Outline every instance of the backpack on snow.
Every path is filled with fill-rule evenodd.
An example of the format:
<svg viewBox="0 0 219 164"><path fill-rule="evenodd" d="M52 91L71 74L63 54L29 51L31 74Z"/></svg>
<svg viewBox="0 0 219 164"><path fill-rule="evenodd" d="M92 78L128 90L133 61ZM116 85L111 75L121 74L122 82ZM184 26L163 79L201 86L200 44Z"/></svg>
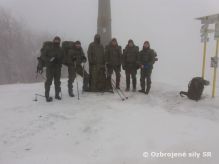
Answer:
<svg viewBox="0 0 219 164"><path fill-rule="evenodd" d="M198 101L199 100L201 99L201 96L203 92L204 88L205 85L209 85L209 81L205 80L201 77L196 77L194 78L190 81L190 82L188 86L188 92L181 91L180 94L182 98L184 94L185 95L189 98L189 99Z"/></svg>

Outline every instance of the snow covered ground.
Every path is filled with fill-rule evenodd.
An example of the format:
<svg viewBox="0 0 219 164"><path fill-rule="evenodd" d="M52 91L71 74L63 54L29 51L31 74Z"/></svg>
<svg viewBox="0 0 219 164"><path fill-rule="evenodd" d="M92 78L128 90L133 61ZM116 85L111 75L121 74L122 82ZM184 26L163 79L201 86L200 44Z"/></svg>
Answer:
<svg viewBox="0 0 219 164"><path fill-rule="evenodd" d="M44 94L43 83L29 84L4 85L0 86L0 164L146 164L219 164L219 97L211 99L210 94L205 92L203 100L198 102L191 101L186 98L181 98L177 92L187 87L173 86L161 83L154 83L152 88L151 95L147 96L140 93L128 92L129 100L122 102L116 94L104 93L84 93L79 101L75 98L68 97L67 92L67 80L63 80L63 100L50 103L46 103L44 99L39 97L38 102L34 102L34 93ZM171 152L188 154L192 152L202 153L205 152L211 152L212 157L188 158L154 158L150 156L152 152L172 153ZM149 158L143 157L143 152L149 152ZM52 95L55 93L52 88Z"/></svg>

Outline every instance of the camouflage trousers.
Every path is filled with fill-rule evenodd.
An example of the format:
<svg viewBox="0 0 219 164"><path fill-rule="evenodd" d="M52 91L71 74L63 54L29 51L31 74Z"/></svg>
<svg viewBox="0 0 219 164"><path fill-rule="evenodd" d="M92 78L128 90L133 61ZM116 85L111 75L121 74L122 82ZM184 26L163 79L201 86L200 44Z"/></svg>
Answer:
<svg viewBox="0 0 219 164"><path fill-rule="evenodd" d="M54 80L55 90L55 94L58 95L61 91L61 80L60 82L61 74L61 66L59 65L54 65L56 66L47 67L46 70L46 75L45 90L45 96L48 97L49 97L50 87L52 84L53 78Z"/></svg>
<svg viewBox="0 0 219 164"><path fill-rule="evenodd" d="M151 87L151 77L152 69L141 69L141 75L140 79L141 87L142 90L145 90L145 86L146 84L145 80L147 80L147 91L149 91Z"/></svg>
<svg viewBox="0 0 219 164"><path fill-rule="evenodd" d="M73 89L73 84L75 80L76 76L76 73L80 75L82 78L83 76L83 90L86 90L84 91L88 90L89 86L88 87L89 83L89 75L83 68L81 65L77 65L75 66L72 65L68 66L68 89L71 90Z"/></svg>
<svg viewBox="0 0 219 164"><path fill-rule="evenodd" d="M105 66L103 65L90 65L89 69L90 71L90 91L93 92L104 92L106 87L106 79Z"/></svg>
<svg viewBox="0 0 219 164"><path fill-rule="evenodd" d="M136 77L137 73L137 69L133 69L135 68L131 69L129 68L125 70L126 76L126 88L129 89L130 89L130 75L132 79L133 89L136 89L136 84L137 82Z"/></svg>
<svg viewBox="0 0 219 164"><path fill-rule="evenodd" d="M120 65L116 65L112 66L114 65L111 65L107 66L107 81L106 88L108 89L112 89L112 82L111 80L113 72L114 70L116 77L116 86L114 87L118 88L120 87L120 83L121 73L120 74L121 70L121 66Z"/></svg>

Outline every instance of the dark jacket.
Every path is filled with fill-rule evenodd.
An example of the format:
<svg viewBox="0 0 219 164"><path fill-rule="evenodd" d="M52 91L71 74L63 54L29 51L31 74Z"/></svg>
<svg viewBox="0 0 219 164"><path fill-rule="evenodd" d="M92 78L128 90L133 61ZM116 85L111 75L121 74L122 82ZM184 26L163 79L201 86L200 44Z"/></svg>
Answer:
<svg viewBox="0 0 219 164"><path fill-rule="evenodd" d="M106 48L105 54L106 56L106 62L108 65L115 66L120 66L122 63L122 53L121 46L115 45L117 46L112 46L111 42Z"/></svg>
<svg viewBox="0 0 219 164"><path fill-rule="evenodd" d="M146 49L142 49L144 50L140 51L138 58L138 62L139 66L143 65L147 65L149 69L153 69L153 64L155 63L157 55L156 52L152 49L148 48Z"/></svg>
<svg viewBox="0 0 219 164"><path fill-rule="evenodd" d="M76 63L78 65L80 65L81 64L83 59L86 59L85 55L82 48L78 49L74 48L70 49L69 48L67 55L67 59L66 61L67 65L71 65L72 66Z"/></svg>
<svg viewBox="0 0 219 164"><path fill-rule="evenodd" d="M105 65L105 59L104 48L102 44L97 42L95 37L94 41L95 42L93 42L89 45L88 52L88 56L89 64L92 65Z"/></svg>
<svg viewBox="0 0 219 164"><path fill-rule="evenodd" d="M126 46L126 48L124 50L123 55L123 59L122 64L124 69L128 68L129 69L136 69L138 68L138 64L137 63L138 59L139 47L138 47L134 45L133 47Z"/></svg>
<svg viewBox="0 0 219 164"><path fill-rule="evenodd" d="M62 66L62 62L64 54L63 49L61 47L53 45L54 46L48 47L50 48L45 48L41 49L41 54L40 59L44 62L46 67L60 66L60 67Z"/></svg>

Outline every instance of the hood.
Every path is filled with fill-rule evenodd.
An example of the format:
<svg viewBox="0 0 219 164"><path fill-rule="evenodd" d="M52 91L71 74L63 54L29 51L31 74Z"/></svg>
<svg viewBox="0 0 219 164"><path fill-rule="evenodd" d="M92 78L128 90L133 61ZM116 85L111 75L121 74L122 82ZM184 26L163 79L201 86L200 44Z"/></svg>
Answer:
<svg viewBox="0 0 219 164"><path fill-rule="evenodd" d="M94 42L98 44L100 44L101 39L100 41L100 35L98 34L96 34L94 38Z"/></svg>

